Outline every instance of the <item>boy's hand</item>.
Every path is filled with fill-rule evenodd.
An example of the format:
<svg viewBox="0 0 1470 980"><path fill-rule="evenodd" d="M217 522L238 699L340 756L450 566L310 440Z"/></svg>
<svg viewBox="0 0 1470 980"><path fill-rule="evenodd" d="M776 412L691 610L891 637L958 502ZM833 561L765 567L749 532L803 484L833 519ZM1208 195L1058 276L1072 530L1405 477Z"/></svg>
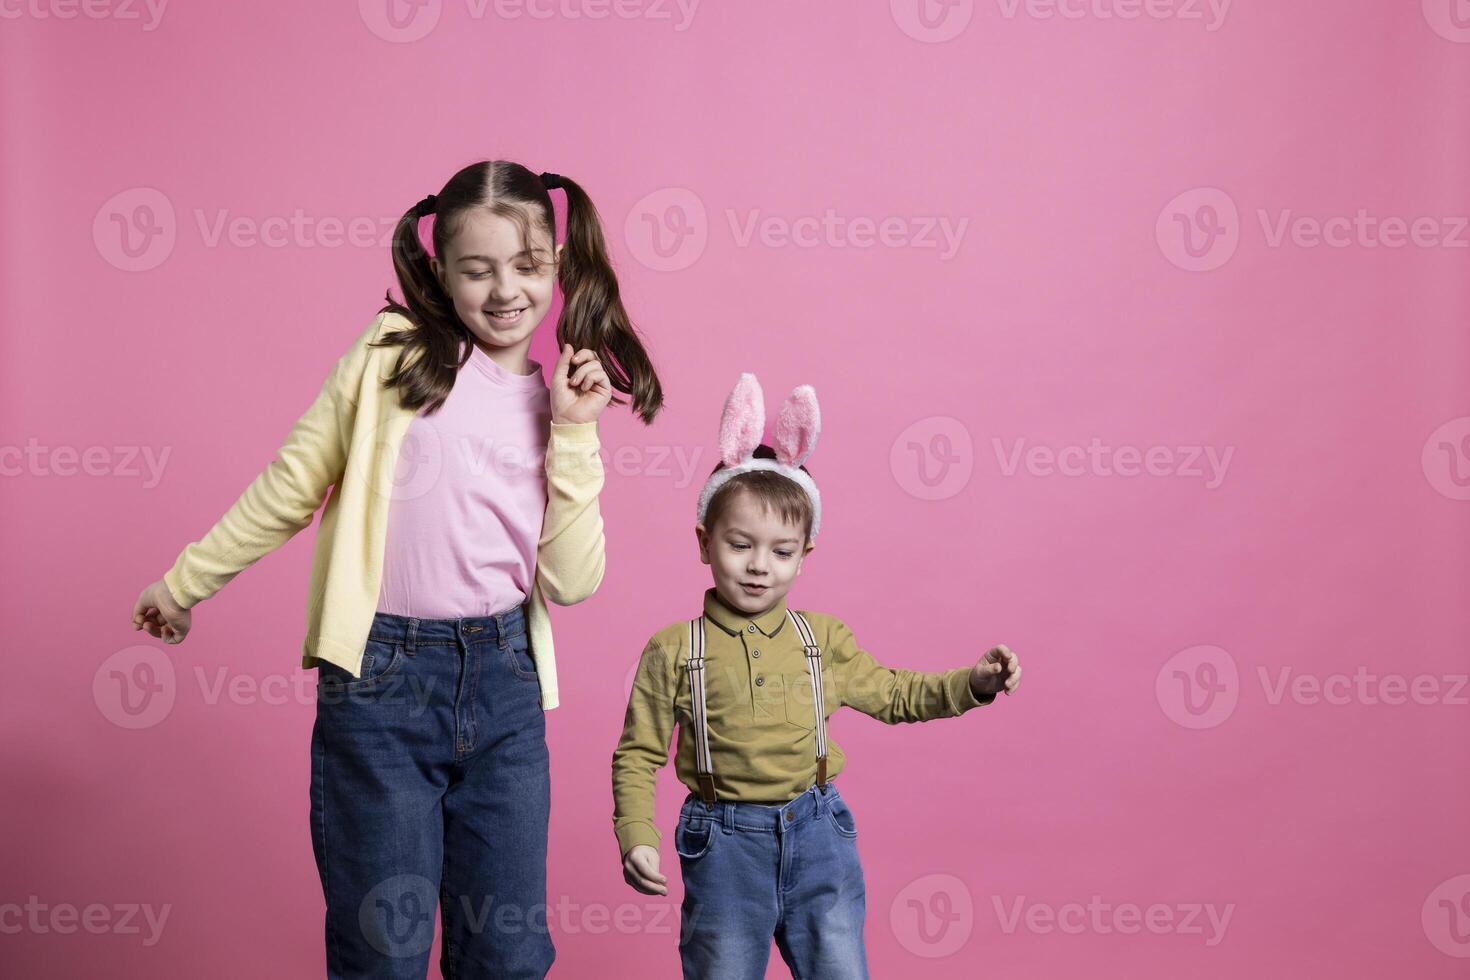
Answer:
<svg viewBox="0 0 1470 980"><path fill-rule="evenodd" d="M667 895L666 877L659 872L660 857L657 849L648 845L637 845L630 849L623 861L624 877L628 884L641 892L648 894Z"/></svg>
<svg viewBox="0 0 1470 980"><path fill-rule="evenodd" d="M969 679L971 689L977 697L999 694L1002 690L1008 695L1015 690L1019 682L1021 671L1017 655L1001 643L988 651L972 669Z"/></svg>
<svg viewBox="0 0 1470 980"><path fill-rule="evenodd" d="M595 352L586 348L574 352L571 344L563 344L553 373L550 389L552 420L560 425L596 421L611 399L612 389L606 373Z"/></svg>

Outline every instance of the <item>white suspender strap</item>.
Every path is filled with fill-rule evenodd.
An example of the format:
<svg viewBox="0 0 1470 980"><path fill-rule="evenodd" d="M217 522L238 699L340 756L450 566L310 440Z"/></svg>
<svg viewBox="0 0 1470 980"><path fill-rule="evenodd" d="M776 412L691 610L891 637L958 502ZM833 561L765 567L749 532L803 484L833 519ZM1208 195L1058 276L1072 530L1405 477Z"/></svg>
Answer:
<svg viewBox="0 0 1470 980"><path fill-rule="evenodd" d="M806 656L812 689L815 720L817 767L817 785L825 793L828 757L825 724L825 710L822 671L821 651L815 640L814 632L802 613L788 609L788 615L798 631Z"/></svg>
<svg viewBox="0 0 1470 980"><path fill-rule="evenodd" d="M690 622L690 652L688 662L688 670L695 739L695 757L698 783L702 802L712 806L716 799L713 780L706 709L704 651L705 647L704 616Z"/></svg>

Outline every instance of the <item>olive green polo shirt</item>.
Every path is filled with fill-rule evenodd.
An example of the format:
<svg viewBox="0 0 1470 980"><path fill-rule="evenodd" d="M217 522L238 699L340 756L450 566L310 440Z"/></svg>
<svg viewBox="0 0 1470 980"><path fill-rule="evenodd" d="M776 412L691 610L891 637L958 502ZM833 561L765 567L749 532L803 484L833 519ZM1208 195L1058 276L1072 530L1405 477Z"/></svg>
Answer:
<svg viewBox="0 0 1470 980"><path fill-rule="evenodd" d="M711 761L717 798L735 801L785 804L816 783L816 726L811 681L799 633L788 618L785 596L772 609L753 617L727 606L712 587L704 594L706 701ZM694 793L698 788L688 674L689 622L681 621L656 632L643 650L630 697L621 738L613 756L614 829L623 855L639 843L657 847L661 836L654 823L655 772L666 763L676 719L679 731L674 761L678 778ZM803 611L822 651L824 701L827 717L845 704L890 725L951 717L994 700L994 694L977 698L969 685L970 666L932 673L885 667L860 648L851 630L833 615ZM844 770L845 753L828 737L828 779Z"/></svg>

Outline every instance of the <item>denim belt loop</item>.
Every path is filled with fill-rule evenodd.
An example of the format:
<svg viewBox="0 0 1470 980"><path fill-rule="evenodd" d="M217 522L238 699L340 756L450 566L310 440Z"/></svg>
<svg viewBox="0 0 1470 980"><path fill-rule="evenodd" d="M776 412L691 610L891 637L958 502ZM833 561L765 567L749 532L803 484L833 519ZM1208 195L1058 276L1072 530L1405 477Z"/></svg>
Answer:
<svg viewBox="0 0 1470 980"><path fill-rule="evenodd" d="M507 649L509 645L507 640L505 620L507 614L503 612L493 614L498 645L501 650Z"/></svg>
<svg viewBox="0 0 1470 980"><path fill-rule="evenodd" d="M733 834L735 827L735 806L733 802L728 800L724 801L717 801L716 806L718 806L720 811L720 821L723 832L727 834Z"/></svg>
<svg viewBox="0 0 1470 980"><path fill-rule="evenodd" d="M409 618L405 641L405 653L409 656L414 656L416 653L416 633L419 622L419 618Z"/></svg>

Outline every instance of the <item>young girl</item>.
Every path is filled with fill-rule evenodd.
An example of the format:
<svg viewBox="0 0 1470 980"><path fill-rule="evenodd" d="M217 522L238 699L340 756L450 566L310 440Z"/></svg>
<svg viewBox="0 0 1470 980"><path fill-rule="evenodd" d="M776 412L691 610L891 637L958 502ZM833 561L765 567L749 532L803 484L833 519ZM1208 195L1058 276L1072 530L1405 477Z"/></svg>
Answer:
<svg viewBox="0 0 1470 980"><path fill-rule="evenodd" d="M271 463L203 539L187 546L169 571L136 599L133 626L173 644L189 635L192 607L307 525L331 488L316 537L302 665L320 669L312 740L311 831L324 896L327 970L330 977L425 977L437 903L443 919L441 970L446 977L543 978L555 957L545 917L549 774L543 712L558 705L556 674L546 600L567 605L588 598L604 576L604 538L597 497L603 484L596 421L616 391L631 395L632 410L648 425L663 404L660 383L621 302L596 208L576 182L501 160L468 166L402 216L392 252L404 303L389 302L336 366ZM560 350L549 388L527 350L552 301L554 281L561 284L565 305L556 329ZM560 187L567 197L566 242L556 245L550 189ZM432 255L419 238L420 219L432 220Z"/></svg>

